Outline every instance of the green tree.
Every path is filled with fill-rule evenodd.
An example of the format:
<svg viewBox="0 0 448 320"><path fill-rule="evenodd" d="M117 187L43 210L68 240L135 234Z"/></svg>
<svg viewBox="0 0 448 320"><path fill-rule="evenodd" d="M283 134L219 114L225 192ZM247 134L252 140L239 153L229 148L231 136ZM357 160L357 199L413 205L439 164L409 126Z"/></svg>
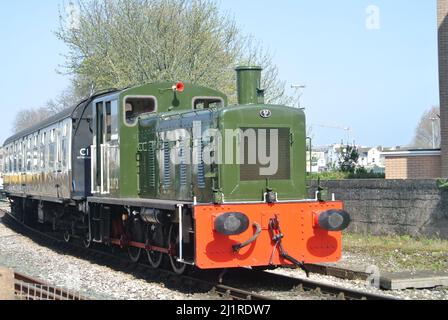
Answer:
<svg viewBox="0 0 448 320"><path fill-rule="evenodd" d="M267 103L293 103L292 99L285 94L285 83L278 79L278 69L272 61L272 56L261 44L252 37L244 34L230 15L219 10L217 3L213 0L79 0L79 23L73 26L64 15L60 13L60 27L56 34L59 39L66 43L69 49L65 66L68 72L91 83L94 90L100 90L113 87L120 88L151 82L181 80L219 89L229 95L231 102L236 102L234 67L240 64L259 64L264 68L263 81Z"/></svg>
<svg viewBox="0 0 448 320"><path fill-rule="evenodd" d="M359 152L357 147L355 146L346 145L341 147L339 155L339 161L340 171L346 173L350 173L352 174L356 172L357 165L360 155L359 157Z"/></svg>

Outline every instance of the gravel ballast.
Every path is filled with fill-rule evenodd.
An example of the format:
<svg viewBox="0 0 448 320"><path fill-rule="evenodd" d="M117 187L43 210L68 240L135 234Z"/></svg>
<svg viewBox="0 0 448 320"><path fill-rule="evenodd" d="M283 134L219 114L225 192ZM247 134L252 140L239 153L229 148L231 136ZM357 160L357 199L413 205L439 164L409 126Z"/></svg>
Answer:
<svg viewBox="0 0 448 320"><path fill-rule="evenodd" d="M383 295L388 295L399 299L410 300L448 300L448 288L437 288L430 290L411 290L389 291L384 291L376 288L368 284L367 281L357 280L350 280L340 279L330 276L315 274L311 274L309 280L318 282L366 292ZM271 272L303 279L307 279L303 271L299 270L281 268Z"/></svg>
<svg viewBox="0 0 448 320"><path fill-rule="evenodd" d="M106 266L97 265L85 260L59 253L53 250L39 245L26 237L18 235L0 222L0 264L32 277L38 278L51 284L73 290L93 299L108 300L186 300L199 298L194 295L186 294L166 288L163 283L152 283L143 279L139 279L130 274L114 270Z"/></svg>
<svg viewBox="0 0 448 320"><path fill-rule="evenodd" d="M138 278L132 274L115 270L107 266L99 265L84 259L64 254L43 246L26 237L16 233L0 222L0 265L8 267L27 275L41 279L51 284L73 290L93 299L110 300L198 300L217 299L206 294L190 294L166 287L165 283L153 282L144 279ZM349 288L371 293L390 295L402 299L409 299L448 300L448 288L439 288L431 290L410 290L385 292L368 285L366 281L338 279L330 276L311 274L310 279L317 282ZM261 291L257 292L280 299L297 300L315 300L312 295L294 290L286 292L274 290ZM361 260L365 266L372 263L371 259L348 253L344 255L343 264L352 266ZM285 269L281 268L271 272L299 278L306 278L304 273L299 270Z"/></svg>

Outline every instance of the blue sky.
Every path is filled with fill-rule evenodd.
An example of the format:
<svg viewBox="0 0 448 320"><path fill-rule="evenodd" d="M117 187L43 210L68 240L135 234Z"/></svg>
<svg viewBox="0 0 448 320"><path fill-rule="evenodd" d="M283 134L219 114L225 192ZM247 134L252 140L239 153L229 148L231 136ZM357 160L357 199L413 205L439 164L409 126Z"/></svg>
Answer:
<svg viewBox="0 0 448 320"><path fill-rule="evenodd" d="M351 126L356 143L369 146L382 145L386 146L405 145L411 141L416 124L425 110L439 103L438 90L436 0L351 0L339 1L323 0L319 1L303 0L221 0L221 7L234 15L240 27L260 40L275 54L275 63L280 67L280 77L290 84L305 84L307 88L302 99L302 104L307 110L309 124L319 124L333 126ZM17 0L13 1L2 1L0 5L0 38L2 42L0 53L0 90L2 97L0 124L0 140L4 140L9 134L14 116L18 109L43 105L67 86L69 77L57 73L56 68L65 61L62 56L66 49L54 36L53 31L57 29L59 0L30 1ZM313 126L314 144L328 144L338 142L346 136L343 130L329 129ZM370 4L380 9L379 30L370 30L365 26L369 15L366 10Z"/></svg>

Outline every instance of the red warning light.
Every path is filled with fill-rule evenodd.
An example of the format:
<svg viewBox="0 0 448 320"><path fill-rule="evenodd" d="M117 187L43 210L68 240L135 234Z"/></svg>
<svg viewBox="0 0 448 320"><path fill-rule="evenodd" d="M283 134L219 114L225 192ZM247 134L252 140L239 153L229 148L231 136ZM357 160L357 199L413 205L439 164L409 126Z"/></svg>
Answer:
<svg viewBox="0 0 448 320"><path fill-rule="evenodd" d="M180 93L184 92L185 88L185 85L181 82L179 82L175 87L175 91L182 92Z"/></svg>

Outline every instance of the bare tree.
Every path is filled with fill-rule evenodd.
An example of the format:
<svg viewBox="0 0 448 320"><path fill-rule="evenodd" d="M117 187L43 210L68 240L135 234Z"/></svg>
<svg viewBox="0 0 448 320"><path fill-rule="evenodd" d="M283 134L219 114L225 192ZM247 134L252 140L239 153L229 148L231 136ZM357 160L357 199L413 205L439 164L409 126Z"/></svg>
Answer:
<svg viewBox="0 0 448 320"><path fill-rule="evenodd" d="M52 99L47 102L46 107L51 114L57 113L69 108L73 107L80 103L84 99L88 97L92 94L91 90L91 85L87 79L80 79L76 76L72 81L69 87L60 93L56 98Z"/></svg>
<svg viewBox="0 0 448 320"><path fill-rule="evenodd" d="M416 148L433 148L433 133L434 137L435 147L439 149L441 141L440 126L440 108L435 106L429 110L424 113L416 129L414 139L411 145Z"/></svg>
<svg viewBox="0 0 448 320"><path fill-rule="evenodd" d="M65 68L70 73L90 80L95 90L114 87L121 88L151 82L181 80L219 89L229 95L231 102L236 102L234 66L242 63L259 64L265 69L263 86L266 90L268 103L285 103L292 101L285 93L285 83L278 79L278 69L272 61L272 55L250 36L244 35L229 14L221 13L215 0L79 0L79 23L74 27L62 13L60 17L60 27L57 33L58 38L67 44L69 52L66 58Z"/></svg>
<svg viewBox="0 0 448 320"><path fill-rule="evenodd" d="M112 88L122 88L157 81L175 81L182 80L218 89L227 94L231 103L236 103L236 82L234 68L238 65L261 65L264 69L262 86L266 91L266 103L294 104L294 99L285 93L285 82L280 80L278 67L273 63L273 55L263 45L252 36L243 34L229 14L221 13L215 0L79 0L77 4L80 10L78 23L74 23L60 11L60 29L55 33L57 37L68 45L69 53L66 57L65 72L73 76L72 84L58 96L47 102L45 107L20 111L16 117L13 130L17 132L23 130L53 114L74 106L95 91Z"/></svg>
<svg viewBox="0 0 448 320"><path fill-rule="evenodd" d="M82 79L75 77L68 88L61 93L54 99L49 100L44 107L24 109L19 111L16 115L13 125L12 132L17 133L26 129L39 122L44 120L49 117L66 109L77 105L91 94L89 87L90 85L86 79Z"/></svg>
<svg viewBox="0 0 448 320"><path fill-rule="evenodd" d="M49 117L51 113L48 108L43 107L39 108L33 108L19 111L16 116L13 125L12 129L15 134L21 131L29 128L41 121Z"/></svg>

